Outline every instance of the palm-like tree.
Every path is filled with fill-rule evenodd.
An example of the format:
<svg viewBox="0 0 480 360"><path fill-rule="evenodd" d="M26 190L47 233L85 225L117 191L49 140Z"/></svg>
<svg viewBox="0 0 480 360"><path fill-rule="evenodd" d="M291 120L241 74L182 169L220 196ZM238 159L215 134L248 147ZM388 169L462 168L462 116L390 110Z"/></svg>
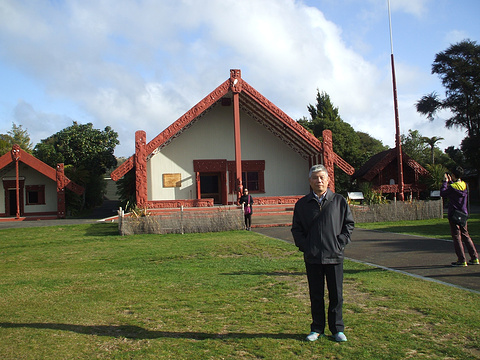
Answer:
<svg viewBox="0 0 480 360"><path fill-rule="evenodd" d="M421 140L425 143L429 145L431 149L431 155L432 165L434 165L435 164L434 153L435 144L440 141L445 139L444 138L435 136L434 136L430 138L426 137L422 137Z"/></svg>

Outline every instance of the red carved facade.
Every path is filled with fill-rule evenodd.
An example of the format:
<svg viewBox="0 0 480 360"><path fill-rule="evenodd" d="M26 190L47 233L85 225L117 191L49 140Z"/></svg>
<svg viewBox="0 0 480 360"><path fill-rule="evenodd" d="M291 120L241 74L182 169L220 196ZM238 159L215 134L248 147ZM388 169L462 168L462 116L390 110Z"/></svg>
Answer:
<svg viewBox="0 0 480 360"><path fill-rule="evenodd" d="M21 175L19 169L19 163L22 163L42 174L56 183L57 197L57 218L65 218L65 189L68 189L80 195L84 192L84 188L73 182L64 175L63 164L58 164L56 169L52 168L25 151L21 149L18 145L14 145L10 152L0 157L0 170L13 163L16 169L15 181L3 181L3 186L5 190L6 210L5 216L10 213L9 210L10 203L9 198L10 195L8 189L15 188L16 192L17 210L16 218L23 216L24 210L24 199L23 195L24 189L24 180L20 179ZM33 214L28 215L38 215L37 213Z"/></svg>
<svg viewBox="0 0 480 360"><path fill-rule="evenodd" d="M329 171L332 191L335 189L334 165L349 174L353 174L354 170L350 165L333 152L331 133L328 129L323 134L323 143L257 91L243 79L239 69L231 69L230 77L162 132L149 142L145 143L145 132L136 132L135 154L111 173L112 180L117 181L125 175L130 170L135 169L137 206L149 208L167 207L172 204L184 204L188 206L203 206L210 203L201 200L200 185L200 171L216 171L218 166L222 167L221 174L229 174L228 180L222 175L221 184L228 184L230 189L236 189L238 193L237 198L243 188L242 179L242 171L246 171L244 167L257 165L243 161L241 157L240 140L240 110L246 113L303 158L307 160L310 166L319 163L324 163ZM188 129L214 106L222 101L224 97L233 99L234 136L235 146L235 161L226 163L226 160L194 160L195 173L194 175L197 200L148 200L146 163L148 159ZM275 203L283 202L290 203L294 197L281 196L271 200ZM222 198L227 200L226 185L222 191ZM260 200L256 197L257 201L269 202L267 198ZM259 184L264 179L260 177ZM228 168L224 169L225 163Z"/></svg>
<svg viewBox="0 0 480 360"><path fill-rule="evenodd" d="M360 182L368 182L372 184L374 189L379 191L384 194L399 194L401 190L398 183L398 169L396 148L394 148L375 155L366 162L361 168L356 171L352 177ZM420 192L426 189L425 185L420 180L421 178L429 175L428 171L406 154L402 152L403 168L403 175L404 181L403 192L414 194L418 197Z"/></svg>

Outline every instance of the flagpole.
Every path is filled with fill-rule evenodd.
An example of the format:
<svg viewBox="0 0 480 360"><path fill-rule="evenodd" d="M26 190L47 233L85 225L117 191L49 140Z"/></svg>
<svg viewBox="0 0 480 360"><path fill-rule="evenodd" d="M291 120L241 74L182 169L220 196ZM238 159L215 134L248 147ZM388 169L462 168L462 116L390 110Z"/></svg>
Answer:
<svg viewBox="0 0 480 360"><path fill-rule="evenodd" d="M398 192L400 201L404 201L404 188L403 167L402 152L401 145L400 132L399 115L398 108L397 91L395 71L394 62L393 47L393 43L392 28L391 19L390 0L387 0L388 4L389 25L390 33L391 57L392 79L393 88L394 108L395 115L396 135L395 140L397 156L398 168Z"/></svg>

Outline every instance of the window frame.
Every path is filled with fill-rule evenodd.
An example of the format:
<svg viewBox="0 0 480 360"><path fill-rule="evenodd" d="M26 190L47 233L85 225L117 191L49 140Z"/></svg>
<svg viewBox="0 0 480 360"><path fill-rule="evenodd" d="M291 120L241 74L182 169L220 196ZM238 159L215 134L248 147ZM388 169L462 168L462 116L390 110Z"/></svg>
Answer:
<svg viewBox="0 0 480 360"><path fill-rule="evenodd" d="M45 199L45 185L25 185L25 205L44 205L46 204ZM31 202L30 199L30 193L36 193L37 195L37 202Z"/></svg>

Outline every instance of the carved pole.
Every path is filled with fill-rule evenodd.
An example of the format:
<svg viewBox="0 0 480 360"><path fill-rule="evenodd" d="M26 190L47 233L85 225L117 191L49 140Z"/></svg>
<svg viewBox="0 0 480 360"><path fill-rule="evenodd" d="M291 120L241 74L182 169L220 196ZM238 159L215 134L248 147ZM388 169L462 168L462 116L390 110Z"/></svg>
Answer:
<svg viewBox="0 0 480 360"><path fill-rule="evenodd" d="M334 165L334 156L333 149L332 132L329 130L325 130L322 132L323 142L323 164L326 168L328 172L329 180L329 188L335 193L335 188Z"/></svg>
<svg viewBox="0 0 480 360"><path fill-rule="evenodd" d="M135 133L135 166L136 188L136 199L138 208L145 208L147 205L147 191L147 181L146 158L146 132L140 130Z"/></svg>
<svg viewBox="0 0 480 360"><path fill-rule="evenodd" d="M62 163L58 163L56 169L56 175L57 197L57 218L65 218L66 211L65 192L65 185L64 168L64 164Z"/></svg>
<svg viewBox="0 0 480 360"><path fill-rule="evenodd" d="M398 107L397 92L395 70L394 64L393 45L392 31L390 9L390 1L388 1L389 20L390 28L391 57L392 79L393 88L394 106L395 119L396 131L396 135L395 139L397 156L398 178L398 186L399 200L404 202L404 189L403 166L402 151L401 146L400 131L399 116Z"/></svg>
<svg viewBox="0 0 480 360"><path fill-rule="evenodd" d="M16 173L16 218L19 219L20 217L20 197L19 199L20 192L19 185L20 187L19 180L19 159L20 153L19 149L12 150L17 153L17 155L15 159Z"/></svg>
<svg viewBox="0 0 480 360"><path fill-rule="evenodd" d="M237 196L237 203L243 192L242 175L242 166L241 147L240 124L239 94L241 91L241 74L240 70L230 70L231 89L233 94L233 104L234 126L235 148L235 164L236 174Z"/></svg>

